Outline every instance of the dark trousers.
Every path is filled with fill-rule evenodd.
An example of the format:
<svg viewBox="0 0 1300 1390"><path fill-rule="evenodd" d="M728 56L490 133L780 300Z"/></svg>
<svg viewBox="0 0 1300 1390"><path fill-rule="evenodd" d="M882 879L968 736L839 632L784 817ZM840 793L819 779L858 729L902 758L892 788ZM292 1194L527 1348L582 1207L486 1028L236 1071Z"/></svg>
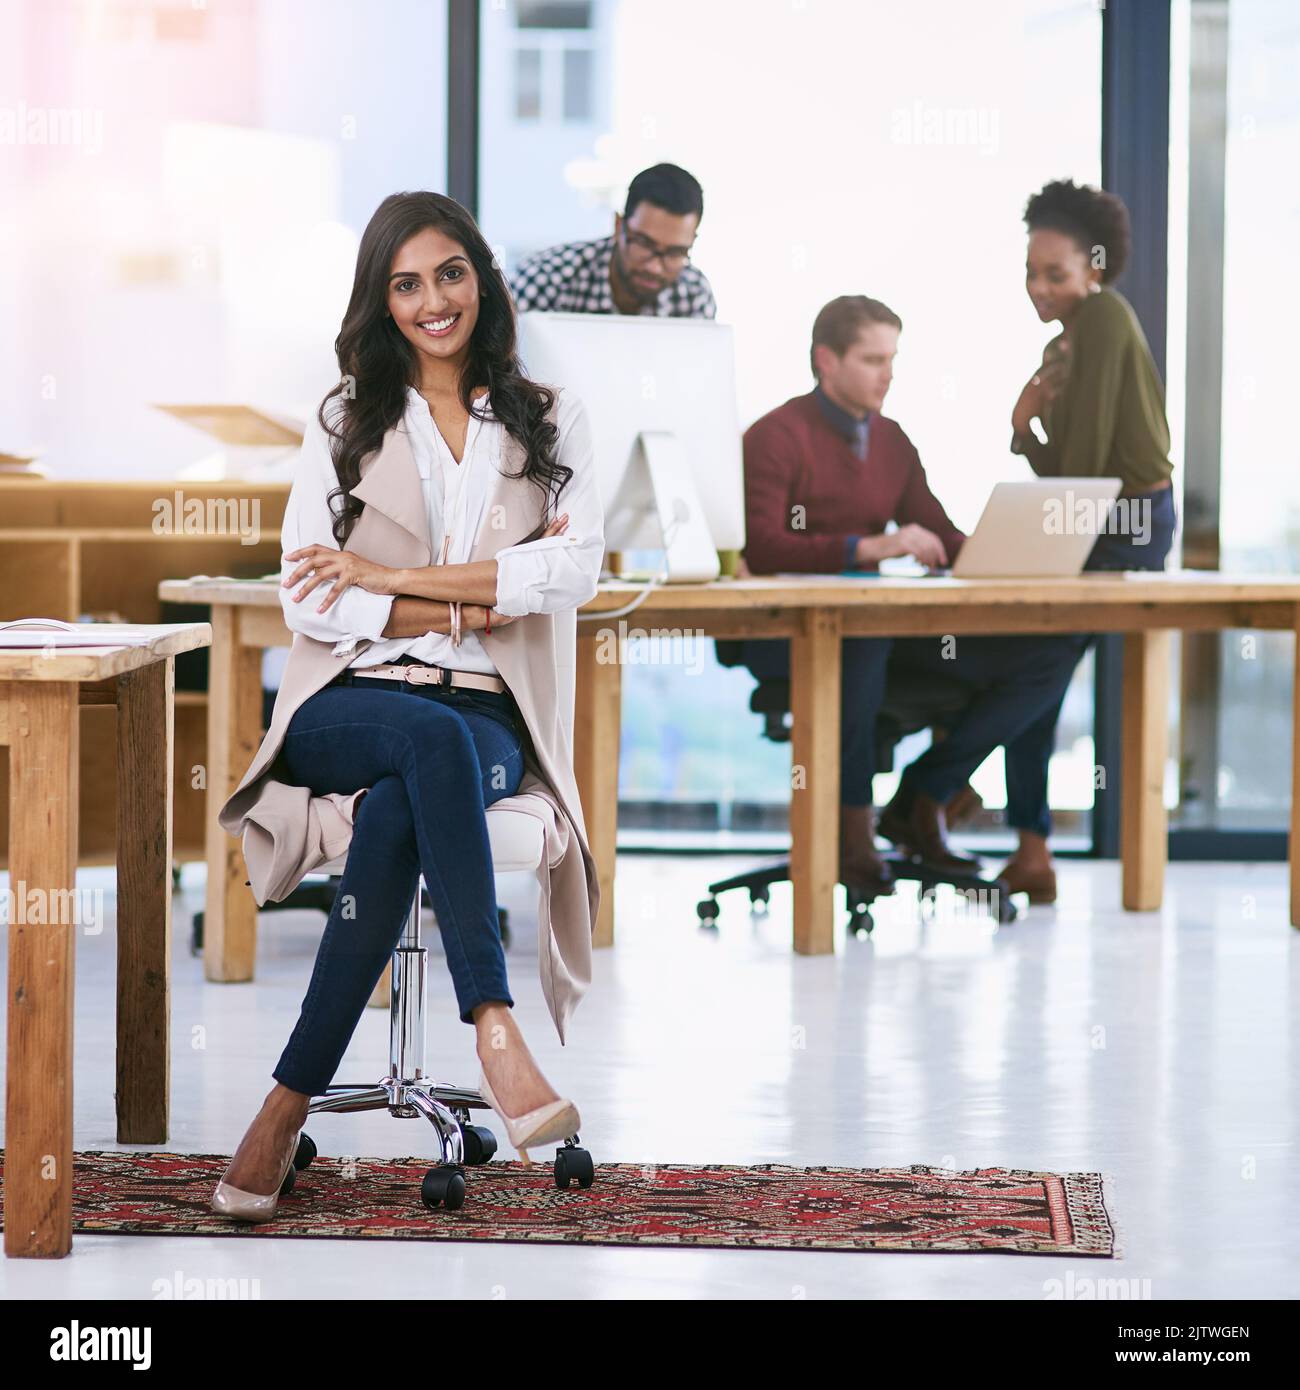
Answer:
<svg viewBox="0 0 1300 1390"><path fill-rule="evenodd" d="M477 1005L496 1000L512 1006L498 919L485 807L516 792L524 772L517 710L511 695L357 678L352 686L328 686L305 701L290 721L282 755L289 779L316 795L370 788L360 802L344 873L322 937L301 1014L273 1075L283 1086L311 1095L322 1093L332 1080L369 998L403 931L422 873L434 907L461 1019L468 1024Z"/></svg>
<svg viewBox="0 0 1300 1390"><path fill-rule="evenodd" d="M1066 693L1063 688L1060 699L1006 748L1007 820L1011 827L1047 837L1052 825L1048 800L1048 774L1061 708ZM1138 495L1137 501L1150 500L1149 532L1143 542L1129 534L1099 535L1084 567L1088 571L1163 570L1175 534L1176 516L1172 487ZM1070 634L1067 638L1076 644L1076 665L1096 639L1097 634Z"/></svg>
<svg viewBox="0 0 1300 1390"><path fill-rule="evenodd" d="M842 644L841 719L841 803L856 806L871 804L876 761L876 724L883 699L887 669L892 663L936 680L957 680L973 687L970 702L945 734L903 772L900 789L904 803L918 791L946 803L994 749L1014 739L1049 710L1058 708L1078 656L1072 636L981 635L977 636L905 638L846 637ZM758 679L789 679L789 639L744 639L741 660Z"/></svg>

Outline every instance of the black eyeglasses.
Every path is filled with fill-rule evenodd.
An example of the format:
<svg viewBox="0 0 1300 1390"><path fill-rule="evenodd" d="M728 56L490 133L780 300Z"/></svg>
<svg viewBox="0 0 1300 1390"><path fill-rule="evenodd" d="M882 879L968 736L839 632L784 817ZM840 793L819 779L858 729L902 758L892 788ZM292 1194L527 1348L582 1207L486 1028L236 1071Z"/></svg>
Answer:
<svg viewBox="0 0 1300 1390"><path fill-rule="evenodd" d="M625 243L629 248L635 248L646 261L658 258L666 268L679 268L687 264L690 258L690 248L682 247L660 247L656 242L640 233L623 227L623 235Z"/></svg>

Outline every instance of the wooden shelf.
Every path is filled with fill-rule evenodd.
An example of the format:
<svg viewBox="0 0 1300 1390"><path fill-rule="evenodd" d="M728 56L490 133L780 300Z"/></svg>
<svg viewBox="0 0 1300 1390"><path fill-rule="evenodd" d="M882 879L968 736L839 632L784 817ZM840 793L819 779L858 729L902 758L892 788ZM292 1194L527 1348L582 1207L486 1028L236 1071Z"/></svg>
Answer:
<svg viewBox="0 0 1300 1390"><path fill-rule="evenodd" d="M281 528L289 484L195 483L170 480L122 483L64 482L0 476L0 621L34 615L75 622L83 613L116 613L128 622L155 623L163 620L157 585L164 580L202 574L252 578L279 572ZM79 862L90 866L114 863L116 836L116 709L111 706L85 706L81 711ZM178 690L175 699L174 857L179 861L204 858L205 792L192 786L195 768L206 764L207 693ZM179 490L185 499L258 499L261 538L256 545L242 545L239 535L157 533L152 527L156 499L172 499ZM8 759L0 755L0 868L7 864L8 820Z"/></svg>

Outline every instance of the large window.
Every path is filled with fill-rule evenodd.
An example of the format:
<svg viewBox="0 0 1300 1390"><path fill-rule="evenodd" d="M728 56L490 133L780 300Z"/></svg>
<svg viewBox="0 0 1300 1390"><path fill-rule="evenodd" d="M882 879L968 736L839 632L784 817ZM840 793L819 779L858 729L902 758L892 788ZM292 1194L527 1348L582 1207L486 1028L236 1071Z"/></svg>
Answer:
<svg viewBox="0 0 1300 1390"><path fill-rule="evenodd" d="M1300 557L1300 445L1293 425L1291 324L1300 312L1300 287L1284 268L1300 237L1300 208L1288 187L1300 128L1300 29L1294 4L1281 0L1174 0L1173 92L1185 118L1174 126L1171 234L1171 420L1183 446L1175 460L1185 462L1185 562L1244 572L1294 572ZM1289 760L1293 642L1287 633L1236 632L1185 639L1182 647L1175 825L1184 829L1246 831L1284 828L1290 796ZM1177 391L1180 368L1186 371L1186 390Z"/></svg>
<svg viewBox="0 0 1300 1390"><path fill-rule="evenodd" d="M481 6L479 221L507 265L540 246L607 232L608 217L597 190L588 189L581 171L609 123L612 105L611 28L616 10L612 0L588 0L584 3L548 3L544 0L506 0Z"/></svg>
<svg viewBox="0 0 1300 1390"><path fill-rule="evenodd" d="M152 408L155 403L237 401L303 420L338 376L332 348L347 303L360 233L381 199L397 189L443 188L446 174L447 12L445 0L388 0L362 7L350 0L264 0L243 4L39 3L5 3L0 72L9 116L54 124L73 138L0 144L0 204L6 250L0 264L7 316L0 333L5 449L35 444L56 477L170 478L213 455L214 441Z"/></svg>
<svg viewBox="0 0 1300 1390"><path fill-rule="evenodd" d="M608 234L633 174L660 159L680 163L701 179L706 209L693 259L713 282L721 318L735 324L742 425L810 386L807 339L817 308L836 294L862 292L888 301L905 324L888 411L918 446L934 487L959 525L971 528L994 481L1024 476L1024 463L1008 452L1010 409L1047 336L1024 294L1023 206L1029 194L1051 177L1100 178L1100 8L1077 0L1030 0L987 7L951 0L923 5L790 4L788 0L609 0L591 5L593 119L586 127L513 120L503 76L510 57L533 46L523 7L484 7L481 206L487 234L511 260L550 241ZM788 804L788 748L763 741L758 718L744 713L753 678L743 671L663 665L649 652L626 670L621 795L633 823L637 802L660 823L709 823L748 824L755 804L783 815ZM1052 786L1057 805L1084 813L1092 801L1091 688L1084 670L1066 706ZM1004 800L1000 754L980 772L979 788L994 808Z"/></svg>

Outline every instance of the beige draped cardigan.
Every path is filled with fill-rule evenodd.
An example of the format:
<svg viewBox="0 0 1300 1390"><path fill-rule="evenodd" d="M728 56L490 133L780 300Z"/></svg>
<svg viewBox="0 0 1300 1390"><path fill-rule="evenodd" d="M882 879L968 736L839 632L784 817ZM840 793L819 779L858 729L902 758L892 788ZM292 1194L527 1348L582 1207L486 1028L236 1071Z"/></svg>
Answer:
<svg viewBox="0 0 1300 1390"><path fill-rule="evenodd" d="M525 750L525 771L517 793L492 805L533 815L542 823L546 846L539 868L539 971L543 994L562 1042L568 1018L591 980L591 942L601 896L595 864L590 851L573 768L572 740L576 662L576 611L528 614L490 634L476 634L517 702L533 744ZM258 904L283 898L311 869L347 851L357 794L318 796L271 775L290 721L299 706L347 667L366 639L349 653L335 656L332 644L295 634L267 733L240 784L219 812L219 823L229 833L241 836L251 886ZM344 549L390 567L423 567L431 564L430 530L419 474L404 423L389 429L381 448L362 463L362 477L352 495L365 504ZM533 533L542 517L542 491L532 480L504 476L523 470L523 447L504 431L500 462L484 512L494 523L480 527L468 561L489 561L502 548Z"/></svg>

